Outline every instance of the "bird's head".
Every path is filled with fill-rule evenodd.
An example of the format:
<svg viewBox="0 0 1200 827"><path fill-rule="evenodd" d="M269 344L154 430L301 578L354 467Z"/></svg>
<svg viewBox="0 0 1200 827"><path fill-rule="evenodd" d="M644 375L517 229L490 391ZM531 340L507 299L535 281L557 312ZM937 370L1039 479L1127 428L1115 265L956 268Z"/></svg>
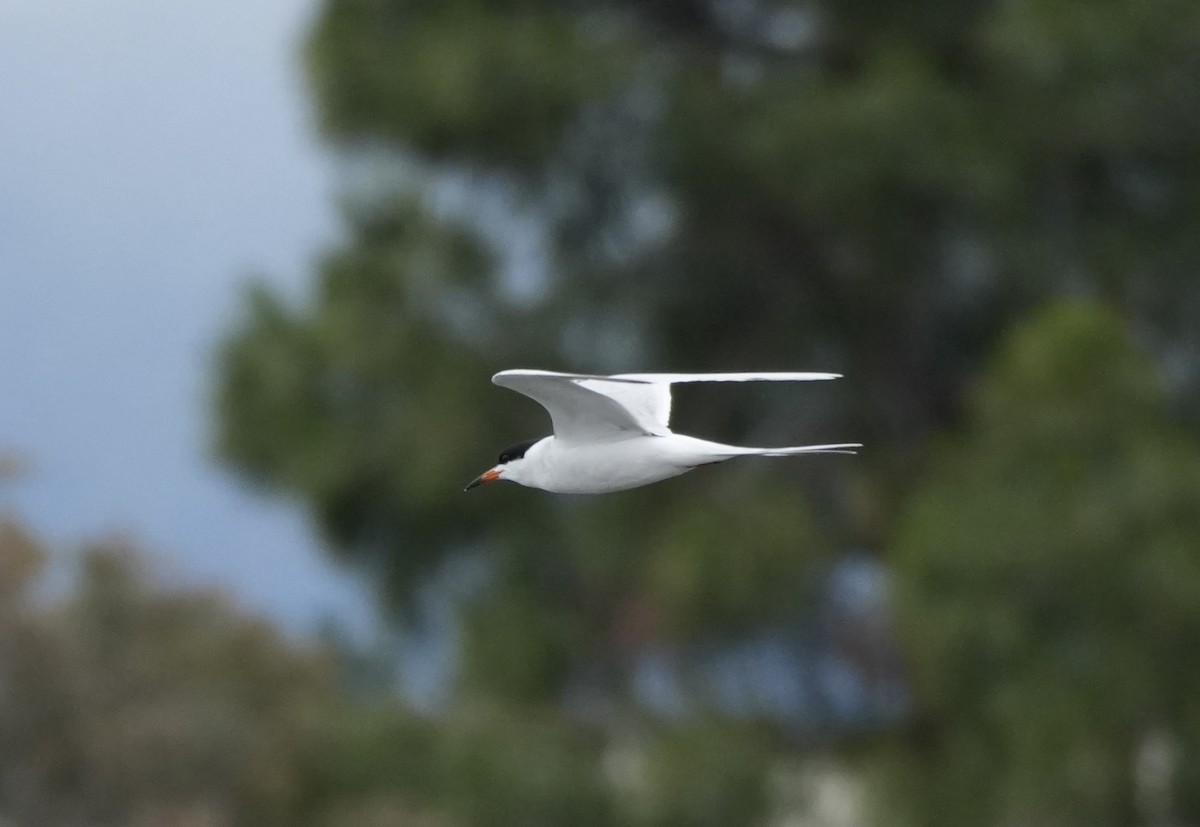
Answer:
<svg viewBox="0 0 1200 827"><path fill-rule="evenodd" d="M527 461L527 451L542 440L530 440L509 447L502 451L495 466L482 474L466 486L464 492L482 484L494 482L503 479L507 479L517 482L523 482L522 470Z"/></svg>

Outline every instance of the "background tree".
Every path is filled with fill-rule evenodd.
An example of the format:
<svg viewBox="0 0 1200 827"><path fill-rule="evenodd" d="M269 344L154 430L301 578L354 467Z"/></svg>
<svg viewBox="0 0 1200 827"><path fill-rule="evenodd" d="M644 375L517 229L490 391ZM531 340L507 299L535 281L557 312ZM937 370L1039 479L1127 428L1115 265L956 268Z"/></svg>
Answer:
<svg viewBox="0 0 1200 827"><path fill-rule="evenodd" d="M961 424L963 399L982 361L1017 318L1061 294L1086 294L1116 309L1165 370L1169 402L1194 420L1200 405L1196 376L1200 197L1200 6L1181 0L868 3L862 0L550 3L533 0L326 0L308 46L310 77L322 130L344 163L346 239L318 264L313 294L295 305L258 288L223 352L218 395L221 451L234 467L309 503L339 554L379 577L383 605L412 621L431 605L450 609L461 656L454 682L458 704L496 702L532 720L599 720L655 741L634 700L694 722L723 709L713 676L739 647L777 640L788 655L782 680L822 724L804 734L807 744L864 724L815 681L824 576L836 553L856 544L884 548L925 469L931 437ZM488 386L485 376L511 366L590 370L838 369L850 378L828 387L681 390L679 429L750 445L847 438L869 444L863 457L724 466L645 490L584 501L498 487L468 501L456 493L505 444L546 430L534 404ZM760 792L772 760L707 765L727 823L752 821L767 805L740 787L750 766ZM644 690L647 662L668 662L672 691ZM695 741L716 752L732 743L730 731L696 724ZM781 736L780 717L740 702L732 706ZM989 489L1023 495L1018 468ZM690 771L642 767L646 778L680 779ZM489 764L501 777L508 757L501 740ZM977 805L980 824L1001 811ZM963 528L963 543L991 542Z"/></svg>
<svg viewBox="0 0 1200 827"><path fill-rule="evenodd" d="M310 43L313 86L324 128L372 185L352 188L348 245L326 257L311 307L294 309L261 292L226 351L221 396L223 451L237 466L309 499L335 541L388 582L392 605L414 606L413 591L445 560L486 543L538 609L522 614L528 645L547 647L533 682L543 693L560 687L567 651L602 652L615 605L649 592L657 612L667 603L648 572L662 569L645 542L707 506L701 478L597 505L571 505L504 492L469 505L445 495L498 446L545 427L538 412L479 381L495 369L516 364L585 369L831 367L853 377L843 386L705 402L684 423L726 439L764 442L855 436L872 445L866 461L752 464L719 476L769 474L807 487L839 542L880 536L928 434L951 421L963 380L1013 312L1063 288L1092 290L1125 307L1164 352L1189 353L1192 328L1171 321L1195 302L1196 149L1199 14L1190 3L976 4L897 17L858 3L571 4L330 0ZM519 271L495 242L497 223L509 236L534 236L542 252ZM411 186L432 196L407 202L385 181L403 160ZM810 525L799 490L782 509L788 520ZM437 207L455 186L468 192L471 208ZM668 625L696 624L704 614L690 604ZM751 587L739 599L751 614L766 606ZM822 549L811 531L800 531L792 548ZM734 534L753 538L758 520L735 523ZM497 212L532 215L532 229Z"/></svg>
<svg viewBox="0 0 1200 827"><path fill-rule="evenodd" d="M898 606L919 700L920 751L903 750L893 765L898 795L917 824L999 824L1114 825L1194 822L1200 815L1198 685L1195 657L1200 645L1200 445L1177 426L1165 404L1159 375L1112 313L1090 305L1065 305L1049 309L1012 334L971 399L968 428L945 444L902 520L893 556Z"/></svg>
<svg viewBox="0 0 1200 827"><path fill-rule="evenodd" d="M393 770L388 782L350 773L338 752L324 750L383 714L348 704L325 652L288 642L266 622L242 613L215 592L166 589L150 573L147 558L120 541L96 542L82 552L77 581L51 601L42 581L51 552L13 517L3 517L0 528L0 821L13 827L109 827L236 827L254 825L337 827L368 824L365 813L380 827L431 823L420 805L420 777ZM424 759L416 720L393 700L387 703L390 734L405 733L410 763Z"/></svg>

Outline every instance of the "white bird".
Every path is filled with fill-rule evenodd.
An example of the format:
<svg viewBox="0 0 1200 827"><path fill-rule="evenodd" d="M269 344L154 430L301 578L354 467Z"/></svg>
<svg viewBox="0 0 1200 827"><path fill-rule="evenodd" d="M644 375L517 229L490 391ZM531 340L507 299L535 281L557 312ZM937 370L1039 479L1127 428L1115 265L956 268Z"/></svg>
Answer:
<svg viewBox="0 0 1200 827"><path fill-rule="evenodd" d="M507 370L493 375L492 382L530 397L546 408L552 420L554 435L510 447L500 455L498 464L472 481L464 490L502 479L557 493L605 493L639 487L686 473L694 468L743 456L784 456L814 453L852 453L862 445L853 443L764 448L732 446L674 433L669 429L672 384L699 382L790 381L831 380L841 375L833 373L623 374L608 376L570 374L536 370Z"/></svg>

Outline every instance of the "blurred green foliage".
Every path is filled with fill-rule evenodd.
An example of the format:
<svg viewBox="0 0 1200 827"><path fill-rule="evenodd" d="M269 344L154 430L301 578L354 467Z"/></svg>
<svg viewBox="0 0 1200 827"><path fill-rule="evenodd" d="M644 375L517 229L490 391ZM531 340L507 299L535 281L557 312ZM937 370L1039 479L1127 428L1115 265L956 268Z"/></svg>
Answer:
<svg viewBox="0 0 1200 827"><path fill-rule="evenodd" d="M48 552L38 540L13 519L0 520L0 818L14 825L226 825L287 825L300 823L296 806L302 777L301 746L320 728L322 711L331 706L335 691L322 656L290 646L267 624L242 614L215 594L166 590L151 585L142 564L125 543L99 542L82 552L77 586L65 599L49 603L37 594Z"/></svg>
<svg viewBox="0 0 1200 827"><path fill-rule="evenodd" d="M642 770L645 774L642 808L644 823L658 827L719 827L726 824L757 823L766 815L769 806L767 786L763 779L770 766L770 753L753 734L728 727L698 727L679 732L658 741L647 753Z"/></svg>
<svg viewBox="0 0 1200 827"><path fill-rule="evenodd" d="M897 601L926 733L923 753L900 753L907 796L917 787L927 796L912 815L912 824L1017 823L1046 818L1057 825L1140 824L1152 814L1138 813L1138 755L1164 734L1177 760L1190 767L1200 755L1200 731L1195 717L1200 690L1200 544L1200 444L1170 420L1156 369L1133 344L1119 317L1092 306L1068 305L1049 309L1015 332L972 397L970 425L938 448L938 457L900 525L894 555ZM1169 812L1189 823L1200 817L1190 782L1176 788Z"/></svg>
<svg viewBox="0 0 1200 827"><path fill-rule="evenodd" d="M1197 597L1195 426L1200 409L1200 6L1190 0L1144 0L884 3L871 0L546 3L535 0L325 0L308 44L309 76L321 127L346 166L345 239L318 264L312 294L294 303L256 287L222 351L217 399L221 453L235 468L308 503L339 554L379 578L381 605L417 629L431 601L454 612L458 658L448 708L502 710L468 738L479 749L425 788L466 824L550 823L631 819L660 824L755 823L774 807L766 791L780 759L808 753L777 721L716 721L696 664L758 635L782 635L801 652L826 570L847 547L863 544L888 556L911 677L912 719L872 750L846 747L843 759L913 823L1129 823L1195 816L1200 781L1190 660ZM489 386L486 377L507 366L579 370L833 369L848 375L838 386L680 391L679 430L750 445L852 439L868 444L863 456L721 466L637 492L587 500L502 487L458 493L508 443L545 433L549 423L533 403ZM690 717L670 734L641 719L635 683L647 652L669 655ZM623 727L637 732L636 781L613 807L595 776ZM1163 804L1135 768L1157 743L1173 757ZM429 737L435 753L461 742L450 724ZM870 628L832 633L861 648Z"/></svg>

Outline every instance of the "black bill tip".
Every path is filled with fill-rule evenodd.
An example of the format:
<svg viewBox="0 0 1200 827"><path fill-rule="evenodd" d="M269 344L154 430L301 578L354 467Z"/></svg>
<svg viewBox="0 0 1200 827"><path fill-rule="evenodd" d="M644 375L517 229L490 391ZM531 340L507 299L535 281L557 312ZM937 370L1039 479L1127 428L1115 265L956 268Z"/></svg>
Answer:
<svg viewBox="0 0 1200 827"><path fill-rule="evenodd" d="M465 487L463 491L468 491L484 483L491 483L501 478L501 470L498 468L492 468L479 476Z"/></svg>

